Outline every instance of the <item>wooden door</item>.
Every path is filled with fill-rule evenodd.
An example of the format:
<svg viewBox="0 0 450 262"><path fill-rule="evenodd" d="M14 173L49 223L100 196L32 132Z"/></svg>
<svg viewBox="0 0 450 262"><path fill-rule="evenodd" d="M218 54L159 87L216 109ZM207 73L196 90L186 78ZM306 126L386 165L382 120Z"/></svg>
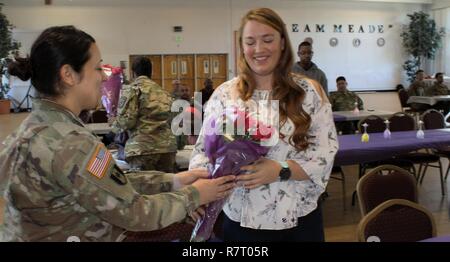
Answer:
<svg viewBox="0 0 450 262"><path fill-rule="evenodd" d="M215 55L211 55L211 74L214 88L218 87L221 84L227 80L227 73L228 69L227 64L227 55L225 54L219 54Z"/></svg>
<svg viewBox="0 0 450 262"><path fill-rule="evenodd" d="M161 55L151 55L147 56L150 60L152 64L152 72L151 79L157 83L161 86L162 84L162 70L161 65L162 67L161 60Z"/></svg>
<svg viewBox="0 0 450 262"><path fill-rule="evenodd" d="M169 79L174 80L174 79L178 79L178 65L177 56L175 55L164 55L164 59L163 57L164 63L164 74L163 72L164 78L165 80Z"/></svg>
<svg viewBox="0 0 450 262"><path fill-rule="evenodd" d="M188 87L190 94L191 98L193 96L195 89L195 75L194 68L195 70L194 63L194 55L178 55L178 66L179 78L183 85L185 85Z"/></svg>
<svg viewBox="0 0 450 262"><path fill-rule="evenodd" d="M209 78L211 77L210 60L210 55L206 54L201 54L203 55L198 55L196 56L197 70L197 78L203 78L201 79ZM202 85L198 85L199 90L200 89L203 87L203 83Z"/></svg>

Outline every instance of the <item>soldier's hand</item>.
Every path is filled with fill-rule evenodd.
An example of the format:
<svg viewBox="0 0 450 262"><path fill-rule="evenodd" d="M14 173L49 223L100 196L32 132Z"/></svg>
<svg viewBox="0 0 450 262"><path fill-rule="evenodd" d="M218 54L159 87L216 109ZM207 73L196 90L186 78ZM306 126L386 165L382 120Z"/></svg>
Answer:
<svg viewBox="0 0 450 262"><path fill-rule="evenodd" d="M194 211L189 214L190 217L196 222L200 219L205 215L205 211L203 207L200 207L198 208Z"/></svg>
<svg viewBox="0 0 450 262"><path fill-rule="evenodd" d="M195 169L188 171L178 173L174 175L173 187L175 191L176 190L190 184L194 183L197 179L202 178L207 178L208 174L207 170L203 168L198 168L200 169Z"/></svg>
<svg viewBox="0 0 450 262"><path fill-rule="evenodd" d="M214 179L199 179L192 184L195 188L196 187L200 194L200 205L204 205L213 201L218 200L227 196L231 193L236 185L234 181L236 176L230 175Z"/></svg>

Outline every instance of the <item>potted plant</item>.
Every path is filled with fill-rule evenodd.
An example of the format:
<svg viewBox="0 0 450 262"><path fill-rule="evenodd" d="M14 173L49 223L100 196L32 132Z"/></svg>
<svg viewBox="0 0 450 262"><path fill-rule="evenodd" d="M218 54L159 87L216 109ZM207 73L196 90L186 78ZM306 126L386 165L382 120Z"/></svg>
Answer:
<svg viewBox="0 0 450 262"><path fill-rule="evenodd" d="M14 54L16 54L21 44L12 39L12 33L11 31L13 27L10 23L7 18L2 12L2 8L3 4L0 2L0 113L9 113L10 109L10 102L7 98L7 93L9 90L9 78L7 74L7 66L9 61L8 57L10 57Z"/></svg>
<svg viewBox="0 0 450 262"><path fill-rule="evenodd" d="M408 14L410 21L409 25L404 25L401 35L403 41L403 45L406 51L411 57L404 63L403 67L407 75L410 82L414 82L416 71L420 69L424 59L434 59L436 51L442 46L442 37L445 35L444 28L437 28L435 21L431 19L429 14L422 12L415 12L412 14Z"/></svg>

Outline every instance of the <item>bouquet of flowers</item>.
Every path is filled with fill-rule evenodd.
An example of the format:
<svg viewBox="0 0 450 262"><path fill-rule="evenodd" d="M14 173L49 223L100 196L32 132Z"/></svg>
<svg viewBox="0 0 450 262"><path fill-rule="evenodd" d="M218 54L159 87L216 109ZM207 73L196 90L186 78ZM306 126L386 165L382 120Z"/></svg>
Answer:
<svg viewBox="0 0 450 262"><path fill-rule="evenodd" d="M255 120L248 111L242 111L234 108L232 112L224 113L222 121L217 122L213 120L210 126L216 130L222 129L223 135L218 132L212 132L212 134L206 134L204 143L205 153L209 160L208 168L209 178L216 178L227 175L237 175L241 174L240 168L252 163L268 153L269 147L263 146L261 142L270 139L274 132L273 128ZM191 242L197 242L205 241L210 238L215 222L223 207L227 199L226 198L210 203L205 210L205 214L196 224L191 236ZM227 132L231 125L233 132Z"/></svg>
<svg viewBox="0 0 450 262"><path fill-rule="evenodd" d="M115 67L110 65L104 64L102 68L107 76L107 80L102 83L102 103L106 110L108 115L108 117L112 117L116 116L119 97L120 95L120 91L122 87L122 69L119 67Z"/></svg>

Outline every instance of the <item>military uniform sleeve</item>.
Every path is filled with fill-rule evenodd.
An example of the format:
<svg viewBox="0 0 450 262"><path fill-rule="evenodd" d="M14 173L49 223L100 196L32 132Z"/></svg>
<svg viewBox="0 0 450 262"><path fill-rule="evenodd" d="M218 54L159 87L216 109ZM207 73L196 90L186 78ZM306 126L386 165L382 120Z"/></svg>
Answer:
<svg viewBox="0 0 450 262"><path fill-rule="evenodd" d="M127 86L122 90L121 95L119 101L119 105L116 118L113 124L113 131L116 133L127 130L131 129L136 126L138 116L139 98L139 91L131 86Z"/></svg>
<svg viewBox="0 0 450 262"><path fill-rule="evenodd" d="M332 111L337 111L335 107L335 93L331 93L329 97L329 101L331 105L332 109Z"/></svg>
<svg viewBox="0 0 450 262"><path fill-rule="evenodd" d="M357 95L355 96L357 96L358 104L358 109L360 110L364 110L364 104L362 99Z"/></svg>
<svg viewBox="0 0 450 262"><path fill-rule="evenodd" d="M414 96L418 95L416 93L416 86L413 82L413 85L412 83L407 91L408 95L410 96Z"/></svg>
<svg viewBox="0 0 450 262"><path fill-rule="evenodd" d="M54 179L59 186L69 194L74 196L75 200L81 207L110 223L130 231L149 231L159 229L184 219L189 212L196 209L199 205L199 192L192 186L185 187L175 192L146 195L142 195L136 192L129 180L117 166L103 144L86 134L70 133L61 143L52 162L52 168ZM165 190L161 188L161 183L165 178L154 178L156 185L151 191ZM151 185L145 189L151 189ZM148 174L150 178L153 174ZM165 189L169 189L167 184Z"/></svg>
<svg viewBox="0 0 450 262"><path fill-rule="evenodd" d="M156 194L163 192L170 192L173 188L173 184L174 174L170 173L165 173L158 171L140 171L136 172L128 173L126 175L129 181L133 187L137 192L141 194L145 194L149 195Z"/></svg>

